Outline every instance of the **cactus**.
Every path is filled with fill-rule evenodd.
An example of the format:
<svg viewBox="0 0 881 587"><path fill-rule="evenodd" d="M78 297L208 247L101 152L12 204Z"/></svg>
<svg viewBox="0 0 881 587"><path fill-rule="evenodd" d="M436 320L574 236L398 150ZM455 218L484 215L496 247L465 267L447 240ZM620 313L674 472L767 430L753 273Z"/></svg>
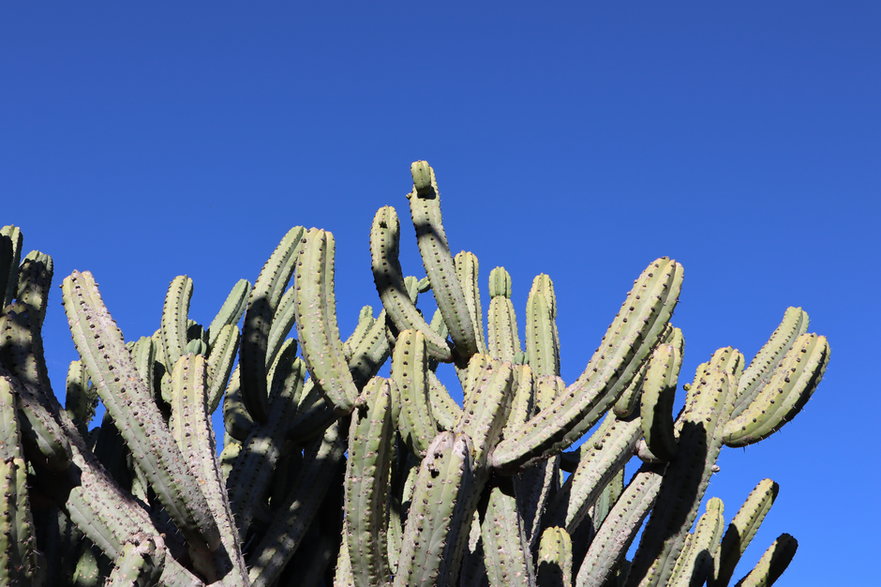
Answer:
<svg viewBox="0 0 881 587"><path fill-rule="evenodd" d="M816 389L830 358L826 338L807 332L807 313L792 307L748 367L739 351L723 346L698 368L677 416L674 411L684 348L684 334L670 323L682 283L683 268L664 256L643 270L579 378L568 383L561 378L560 311L550 275L537 275L528 294L522 343L508 270L497 266L489 274L488 309L482 306L477 256L468 251L453 254L443 225L437 176L425 161L413 163L409 206L426 277L407 275L399 260L401 226L394 207L380 207L370 227L371 267L382 311L365 305L350 336L341 337L334 293L334 235L324 230L295 227L284 236L253 283L238 280L207 328L189 316L194 283L183 274L171 282L155 332L126 343L89 272L75 272L62 282L62 299L79 356L68 368L65 408L58 404L47 374L41 334L53 273L52 257L35 251L22 257L23 236L17 227L0 228L0 289L5 297L0 323L0 524L0 575L4 584L322 585L726 585L779 491L770 479L760 481L726 528L722 501L712 497L697 519L721 449L759 443L795 417ZM771 585L789 564L798 543L783 533L738 585ZM209 421L222 404L224 419L222 454ZM431 293L439 311L428 321L420 309L420 296ZM92 422L99 402L107 412L98 426ZM626 554L642 528L642 537L631 561ZM634 460L641 464L628 480L624 467ZM447 389L458 378L462 394ZM376 375L388 361L390 376Z"/></svg>

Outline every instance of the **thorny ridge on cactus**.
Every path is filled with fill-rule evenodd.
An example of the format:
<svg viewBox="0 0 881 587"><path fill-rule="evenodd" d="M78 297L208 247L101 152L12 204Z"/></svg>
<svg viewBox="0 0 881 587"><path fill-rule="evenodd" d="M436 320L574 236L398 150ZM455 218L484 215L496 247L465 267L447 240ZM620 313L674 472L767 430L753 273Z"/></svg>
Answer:
<svg viewBox="0 0 881 587"><path fill-rule="evenodd" d="M678 415L673 412L686 339L671 321L683 281L682 265L661 257L642 271L579 378L568 383L561 378L557 300L550 276L536 276L520 321L511 300L512 276L501 266L490 271L486 315L478 280L478 258L468 250L454 254L442 221L440 191L434 169L420 160L411 166L413 185L407 197L425 277L407 275L400 261L400 220L393 206L380 207L369 230L371 267L381 309L365 306L346 340L340 334L334 290L334 236L322 229L295 227L285 235L252 284L239 279L207 327L190 317L193 280L181 275L170 283L156 331L126 343L89 272L76 271L62 281L62 300L79 357L68 369L65 406L60 405L48 379L41 335L53 271L52 257L33 250L22 259L23 234L14 226L0 228L0 453L0 523L0 583L14 585L517 585L568 586L729 585L743 554L779 493L771 479L760 480L726 527L722 500L710 498L698 516L721 449L761 442L797 415L814 392L829 361L826 337L807 332L808 314L792 307L750 363L734 348L722 347L698 367ZM783 533L736 585L771 585L790 563L798 543ZM451 369L463 391L460 405L448 391L437 370ZM222 405L224 426L220 456L210 415ZM419 296L431 292L438 310L429 320L420 311ZM90 428L98 402L106 408L103 420ZM628 480L623 471L634 460L641 465ZM626 553L639 535L633 559ZM377 374L389 362L390 376Z"/></svg>

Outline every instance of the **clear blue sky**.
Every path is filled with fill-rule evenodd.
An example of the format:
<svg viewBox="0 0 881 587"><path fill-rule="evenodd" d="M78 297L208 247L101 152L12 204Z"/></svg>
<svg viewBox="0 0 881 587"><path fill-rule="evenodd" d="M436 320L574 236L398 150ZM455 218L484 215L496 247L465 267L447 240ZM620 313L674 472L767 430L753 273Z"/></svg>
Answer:
<svg viewBox="0 0 881 587"><path fill-rule="evenodd" d="M564 374L569 381L579 373L636 275L654 257L670 254L686 266L686 282L674 322L686 332L688 373L717 347L731 344L752 356L789 305L803 305L832 344L832 363L823 385L801 415L773 438L745 450L726 449L708 494L723 497L730 517L755 482L768 475L782 484L779 499L746 559L751 563L779 532L788 531L800 539L799 553L781 585L873 585L879 521L879 395L877 350L881 205L881 2L452 3L6 2L0 9L0 189L4 200L2 222L23 226L27 245L55 256L57 282L75 268L93 271L111 310L130 340L157 328L165 288L174 275L188 273L196 282L193 317L207 322L234 281L253 278L281 235L295 223L332 229L337 238L337 286L342 328L348 332L362 303L378 304L370 275L367 236L373 212L388 203L405 213L410 161L428 158L438 173L451 246L478 254L483 282L493 266L503 264L514 274L515 302L521 309L533 274L547 271L557 286ZM59 389L73 352L56 291L45 327L50 366ZM404 237L406 269L420 271L410 228Z"/></svg>

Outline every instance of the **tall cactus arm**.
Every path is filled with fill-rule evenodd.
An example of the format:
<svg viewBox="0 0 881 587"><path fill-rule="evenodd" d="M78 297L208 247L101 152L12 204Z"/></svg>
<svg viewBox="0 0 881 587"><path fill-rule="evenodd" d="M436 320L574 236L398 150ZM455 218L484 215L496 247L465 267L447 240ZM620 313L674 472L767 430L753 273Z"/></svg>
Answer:
<svg viewBox="0 0 881 587"><path fill-rule="evenodd" d="M478 352L487 353L486 341L483 330L483 315L479 285L479 264L476 255L468 251L461 251L453 257L456 273L464 295L470 317L475 330Z"/></svg>
<svg viewBox="0 0 881 587"><path fill-rule="evenodd" d="M587 552L579 568L575 583L579 587L589 587L606 584L621 563L637 532L657 499L663 476L663 467L645 464L636 473L609 513L593 539Z"/></svg>
<svg viewBox="0 0 881 587"><path fill-rule="evenodd" d="M167 291L163 308L160 328L161 336L162 361L169 372L172 370L178 359L182 356L187 345L187 336L188 314L193 288L193 283L191 278L182 275L174 278Z"/></svg>
<svg viewBox="0 0 881 587"><path fill-rule="evenodd" d="M37 251L31 251L26 256L19 269L16 299L21 303L27 306L32 314L32 325L35 330L39 330L45 317L49 291L54 271L54 263L52 257Z"/></svg>
<svg viewBox="0 0 881 587"><path fill-rule="evenodd" d="M487 356L478 354L473 356L468 371L473 369L475 378L474 391L466 396L461 416L456 428L458 434L468 436L473 442L474 468L483 468L489 453L498 441L509 412L511 400L511 387L513 379L512 365Z"/></svg>
<svg viewBox="0 0 881 587"><path fill-rule="evenodd" d="M477 326L473 323L466 298L456 274L455 267L441 218L440 195L433 169L424 161L416 161L411 166L414 188L408 195L412 220L415 228L418 247L439 309L447 326L455 347L455 352L459 360L465 361L472 355L479 352L477 333Z"/></svg>
<svg viewBox="0 0 881 587"><path fill-rule="evenodd" d="M208 329L208 341L209 347L213 347L222 330L229 325L237 325L245 310L247 303L251 287L250 282L244 279L240 279L232 288L229 293L218 312L212 320Z"/></svg>
<svg viewBox="0 0 881 587"><path fill-rule="evenodd" d="M398 568L394 580L395 587L416 586L453 585L458 571L462 546L466 539L473 511L469 509L474 483L471 443L467 436L457 435L450 432L442 432L435 438L419 468L407 521L405 526Z"/></svg>
<svg viewBox="0 0 881 587"><path fill-rule="evenodd" d="M480 525L485 569L490 587L505 587L509 585L535 585L536 580L533 567L532 554L523 520L519 514L517 506L517 500L509 483L508 487L494 486L490 488L485 515Z"/></svg>
<svg viewBox="0 0 881 587"><path fill-rule="evenodd" d="M770 479L763 479L754 487L729 525L722 538L718 556L718 562L714 575L709 582L710 587L723 587L729 584L736 566L755 535L777 496L779 489L779 485Z"/></svg>
<svg viewBox="0 0 881 587"><path fill-rule="evenodd" d="M240 341L240 332L238 326L234 324L226 324L215 336L211 347L207 365L208 375L207 410L209 414L213 413L220 403L225 388L229 380L232 371Z"/></svg>
<svg viewBox="0 0 881 587"><path fill-rule="evenodd" d="M150 391L138 374L123 341L122 335L103 303L94 280L90 273L73 272L62 284L64 305L75 344L97 387L100 396L136 461L172 518L194 547L202 540L212 551L220 545L220 536L206 500L167 427Z"/></svg>
<svg viewBox="0 0 881 587"><path fill-rule="evenodd" d="M456 426L456 422L462 417L462 409L450 395L446 388L433 371L428 371L429 383L429 390L432 414L441 430L451 430Z"/></svg>
<svg viewBox="0 0 881 587"><path fill-rule="evenodd" d="M317 229L310 229L304 239L296 266L296 324L303 355L311 376L331 401L338 412L345 413L350 411L358 394L356 386L348 367L337 323L334 291L334 239L330 233Z"/></svg>
<svg viewBox="0 0 881 587"><path fill-rule="evenodd" d="M452 357L449 344L446 339L430 328L407 292L399 259L400 225L396 210L388 205L379 209L374 217L370 235L370 245L372 268L375 285L390 320L398 331L410 329L417 330L425 337L429 352L434 359L441 361L451 361Z"/></svg>
<svg viewBox="0 0 881 587"><path fill-rule="evenodd" d="M511 299L511 276L503 267L496 267L490 272L489 287L491 297L487 320L488 342L489 353L493 356L505 361L514 362L517 355L521 350L516 314Z"/></svg>
<svg viewBox="0 0 881 587"><path fill-rule="evenodd" d="M717 549L722 534L724 505L720 498L711 498L707 504L705 513L700 517L693 533L689 534L686 538L684 546L675 564L669 583L671 585L688 587L692 585L704 585L708 577L714 573L714 554Z"/></svg>
<svg viewBox="0 0 881 587"><path fill-rule="evenodd" d="M586 432L617 398L630 381L644 360L657 344L675 307L682 281L682 267L673 260L662 258L652 263L639 278L603 339L601 345L578 380L567 388L566 392L524 425L519 431L499 444L492 456L493 466L501 469L516 467L530 460L566 448Z"/></svg>
<svg viewBox="0 0 881 587"><path fill-rule="evenodd" d="M640 421L646 444L652 454L663 460L671 460L675 454L675 439L673 431L673 417L672 413L678 377L682 362L682 355L679 348L672 344L662 344L655 349L643 382L640 407Z"/></svg>
<svg viewBox="0 0 881 587"><path fill-rule="evenodd" d="M268 404L267 391L267 347L272 319L286 286L293 273L299 247L306 230L298 225L287 232L264 265L251 291L244 320L240 354L242 393L242 399L250 415L258 422L266 421Z"/></svg>
<svg viewBox="0 0 881 587"><path fill-rule="evenodd" d="M164 546L161 537L154 537L144 536L140 540L127 542L114 563L114 567L105 583L105 587L147 587L156 583L160 576L164 565L164 558L157 555L157 551ZM160 544L157 549L157 540Z"/></svg>
<svg viewBox="0 0 881 587"><path fill-rule="evenodd" d="M526 352L529 363L536 375L560 375L560 345L556 322L556 299L552 282L549 276L545 274L539 274L534 280L527 299L526 312Z"/></svg>
<svg viewBox="0 0 881 587"><path fill-rule="evenodd" d="M754 568L736 584L736 587L769 587L777 581L793 559L798 546L797 540L789 534L784 533L779 536L764 553Z"/></svg>
<svg viewBox="0 0 881 587"><path fill-rule="evenodd" d="M394 349L392 360L392 378L395 382L399 398L400 414L398 418L397 425L402 438L416 455L423 456L427 448L438 432L438 427L431 410L428 370L428 355L424 337L420 331L406 330L399 334Z"/></svg>
<svg viewBox="0 0 881 587"><path fill-rule="evenodd" d="M809 320L808 314L802 308L788 307L780 323L746 369L738 385L737 397L732 417L738 417L749 405L760 391L764 387L779 363L795 343L796 339L807 331Z"/></svg>
<svg viewBox="0 0 881 587"><path fill-rule="evenodd" d="M188 354L181 357L174 366L171 380L172 394L171 415L169 423L170 429L194 476L197 480L205 497L221 536L221 541L231 564L232 569L222 569L223 574L230 572L229 579L235 578L241 584L247 583L247 571L239 544L236 538L235 526L216 457L216 443L206 407L207 393L207 363L201 355Z"/></svg>
<svg viewBox="0 0 881 587"><path fill-rule="evenodd" d="M0 296L3 296L2 303L4 307L11 302L15 295L18 281L18 273L23 241L23 237L20 229L12 225L0 227Z"/></svg>
<svg viewBox="0 0 881 587"><path fill-rule="evenodd" d="M735 418L728 422L725 428L725 441L728 446L745 446L766 438L796 416L811 396L822 378L829 361L829 346L825 337L812 334L802 334L795 342L773 373L767 383L760 390L748 407Z"/></svg>
<svg viewBox="0 0 881 587"><path fill-rule="evenodd" d="M355 585L382 585L390 582L391 572L387 556L387 527L389 480L394 433L391 412L391 392L389 382L381 378L374 378L366 385L353 413L349 433L348 455L345 480L345 505L344 534Z"/></svg>

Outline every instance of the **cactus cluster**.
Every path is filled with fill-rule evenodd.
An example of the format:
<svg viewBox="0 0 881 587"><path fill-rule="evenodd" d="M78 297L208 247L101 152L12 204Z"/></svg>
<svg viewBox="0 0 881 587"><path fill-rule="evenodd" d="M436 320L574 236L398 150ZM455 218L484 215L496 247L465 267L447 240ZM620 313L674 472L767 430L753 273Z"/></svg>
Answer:
<svg viewBox="0 0 881 587"><path fill-rule="evenodd" d="M475 254L452 253L442 222L438 184L429 164L414 162L409 205L425 277L406 275L399 260L400 224L395 208L380 207L370 229L371 267L382 311L365 306L351 335L341 338L334 294L334 237L328 231L295 227L285 235L252 284L239 280L207 327L188 315L194 283L183 275L170 283L156 332L128 343L107 310L91 273L75 271L61 283L64 308L80 359L70 364L63 408L50 385L40 335L53 273L52 258L34 251L21 260L22 235L14 226L0 230L0 332L0 483L0 583L24 585L549 585L728 585L740 558L777 495L777 484L763 479L725 528L722 501L712 497L697 516L723 446L744 446L766 438L795 416L816 388L829 360L826 338L807 332L807 314L793 307L750 363L734 348L721 348L697 369L678 415L674 411L684 346L683 333L670 323L684 270L675 260L660 257L643 270L580 376L569 384L561 378L555 289L548 275L537 275L529 292L522 332L511 299L512 279L502 266L490 272L488 309L484 315ZM796 540L783 533L738 585L772 585L795 553ZM218 457L210 415L223 406L223 450ZM431 292L438 311L428 320L419 308L419 296ZM641 465L628 479L623 468L634 459ZM631 560L626 554L642 528L641 538ZM389 377L376 375L390 362ZM99 401L105 414L95 423ZM446 389L455 380L461 392Z"/></svg>

